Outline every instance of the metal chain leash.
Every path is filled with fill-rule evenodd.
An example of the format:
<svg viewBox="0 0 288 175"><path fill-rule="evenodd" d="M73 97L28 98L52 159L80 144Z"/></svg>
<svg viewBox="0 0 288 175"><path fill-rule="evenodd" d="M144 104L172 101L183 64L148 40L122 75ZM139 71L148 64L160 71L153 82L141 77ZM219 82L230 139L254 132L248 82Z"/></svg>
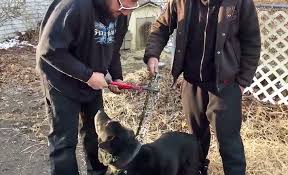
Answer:
<svg viewBox="0 0 288 175"><path fill-rule="evenodd" d="M142 143L145 135L148 132L149 128L150 121L152 120L153 115L152 115L155 108L156 103L159 98L159 93L160 89L159 82L160 78L159 74L156 74L155 76L151 78L150 82L148 84L148 89L151 89L146 92L146 96L144 104L143 110L140 116L140 121L137 129L136 136L138 140ZM98 156L103 163L109 165L108 161L109 162L116 162L114 161L118 160L109 153L102 151L98 151ZM119 169L118 170L114 170L113 174L122 175L127 174L127 171Z"/></svg>
<svg viewBox="0 0 288 175"><path fill-rule="evenodd" d="M148 85L149 88L154 89L159 91L147 91L144 105L143 110L140 116L140 120L139 125L137 129L136 136L137 136L139 141L143 143L143 140L146 133L148 132L149 128L149 124L152 119L152 115L155 108L156 103L159 98L159 94L160 87L159 82L160 78L159 74L157 74L153 77L152 77Z"/></svg>

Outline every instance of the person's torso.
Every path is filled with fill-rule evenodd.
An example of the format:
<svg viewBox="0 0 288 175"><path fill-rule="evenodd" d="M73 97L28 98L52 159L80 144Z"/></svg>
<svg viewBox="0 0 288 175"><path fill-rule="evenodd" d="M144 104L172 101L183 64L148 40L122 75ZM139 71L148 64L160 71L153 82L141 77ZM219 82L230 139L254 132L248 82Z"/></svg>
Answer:
<svg viewBox="0 0 288 175"><path fill-rule="evenodd" d="M184 75L185 79L191 83L211 82L215 82L215 67L214 58L216 38L217 29L218 15L219 9L221 2L215 2L210 5L208 1L206 2L202 2L199 0L194 0L192 6L189 30L188 39L184 63Z"/></svg>
<svg viewBox="0 0 288 175"><path fill-rule="evenodd" d="M79 9L79 17L80 15L78 32L73 36L73 40L68 47L68 52L85 65L93 70L93 72L100 72L106 74L113 56L114 48L115 44L119 44L116 38L117 33L126 30L121 26L125 19L124 15L118 18L118 19L107 21L100 20L99 15L93 6L92 0L86 0L82 3L77 0L66 0L70 3L75 3L80 4ZM43 76L45 80L44 84L48 83L63 93L76 99L83 99L88 100L98 94L98 91L94 90L85 83L68 76L60 72L48 64L37 56L38 62L40 62ZM40 33L45 29L46 23L53 14L53 10L57 10L57 6L67 4L60 1L53 1L48 10L43 20Z"/></svg>
<svg viewBox="0 0 288 175"><path fill-rule="evenodd" d="M91 68L94 72L101 72L105 74L107 73L107 70L113 57L114 47L117 41L116 42L117 21L118 20L113 20L109 21L106 23L102 22L96 17L92 24L92 30L94 30L93 35L89 37L90 43L89 50L86 51L90 54L83 53L87 56L87 57L88 58L83 60L85 64ZM80 48L82 44L86 44L84 43L78 43Z"/></svg>
<svg viewBox="0 0 288 175"><path fill-rule="evenodd" d="M233 79L239 70L236 68L240 66L239 65L237 60L240 56L240 48L238 35L239 29L239 9L241 5L242 0L223 0L222 4L219 9L218 16L218 24L215 36L216 38L214 53L215 59L214 57L216 73L215 72L216 80L216 84L220 84L222 80ZM175 83L180 74L185 71L183 70L187 64L185 63L187 44L190 39L188 35L189 34L190 20L188 14L192 13L192 1L183 0L179 0L174 3L176 11L177 18L173 19L177 22L176 50L175 54L171 73L172 71L173 78ZM233 46L233 49L230 48Z"/></svg>

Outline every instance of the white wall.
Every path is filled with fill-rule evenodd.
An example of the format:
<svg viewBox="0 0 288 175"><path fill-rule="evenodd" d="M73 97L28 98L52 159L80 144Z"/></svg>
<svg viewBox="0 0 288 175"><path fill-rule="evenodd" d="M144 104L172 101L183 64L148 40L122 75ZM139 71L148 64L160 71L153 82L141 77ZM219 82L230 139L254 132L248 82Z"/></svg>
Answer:
<svg viewBox="0 0 288 175"><path fill-rule="evenodd" d="M29 29L33 28L40 22L52 0L26 0L26 2L23 8L23 13L18 18L9 20L3 24L0 24L0 41L6 39L6 38L15 36L15 32L23 32ZM6 2L4 1L5 2L0 2L0 4Z"/></svg>
<svg viewBox="0 0 288 175"><path fill-rule="evenodd" d="M136 23L137 18L153 17L157 17L161 13L161 9L159 7L152 5L150 5L148 4L133 11L130 18L129 26L128 30L131 32L132 36L131 45L131 49L136 49L136 45L137 29L137 21Z"/></svg>

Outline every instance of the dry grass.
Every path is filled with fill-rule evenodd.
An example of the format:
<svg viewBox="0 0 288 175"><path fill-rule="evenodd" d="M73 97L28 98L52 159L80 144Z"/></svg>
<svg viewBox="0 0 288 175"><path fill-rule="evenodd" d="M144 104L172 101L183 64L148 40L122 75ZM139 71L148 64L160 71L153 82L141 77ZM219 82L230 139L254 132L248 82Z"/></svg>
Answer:
<svg viewBox="0 0 288 175"><path fill-rule="evenodd" d="M254 0L255 3L262 4L284 4L288 3L288 0Z"/></svg>
<svg viewBox="0 0 288 175"><path fill-rule="evenodd" d="M288 110L287 106L278 106L261 103L250 97L245 96L243 99L243 121L242 133L244 144L246 149L247 165L247 175L286 175L288 171ZM152 119L149 123L149 132L145 134L144 142L150 142L158 138L164 132L176 130L186 132L188 131L186 122L182 116L179 89L180 88L172 90L169 86L171 82L168 69L160 72L165 72L161 81L161 93ZM138 125L139 119L144 103L145 93L127 92L121 95L115 95L107 92L104 97L106 110L109 115L128 127L136 130ZM221 159L218 152L217 143L213 137L209 156L211 163L209 168L210 174L217 175L223 174ZM126 81L133 82L142 82L147 83L147 76L146 71L143 69L126 75Z"/></svg>

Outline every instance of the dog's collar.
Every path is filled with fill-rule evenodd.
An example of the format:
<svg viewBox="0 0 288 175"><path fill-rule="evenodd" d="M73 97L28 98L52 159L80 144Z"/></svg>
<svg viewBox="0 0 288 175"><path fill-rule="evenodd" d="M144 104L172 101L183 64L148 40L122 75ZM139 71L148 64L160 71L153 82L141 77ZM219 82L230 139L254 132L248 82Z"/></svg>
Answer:
<svg viewBox="0 0 288 175"><path fill-rule="evenodd" d="M136 147L131 156L128 156L130 157L126 160L121 160L123 159L119 158L114 162L113 161L113 166L115 166L117 168L121 169L125 169L125 167L126 167L132 162L139 152L142 146L139 142Z"/></svg>

